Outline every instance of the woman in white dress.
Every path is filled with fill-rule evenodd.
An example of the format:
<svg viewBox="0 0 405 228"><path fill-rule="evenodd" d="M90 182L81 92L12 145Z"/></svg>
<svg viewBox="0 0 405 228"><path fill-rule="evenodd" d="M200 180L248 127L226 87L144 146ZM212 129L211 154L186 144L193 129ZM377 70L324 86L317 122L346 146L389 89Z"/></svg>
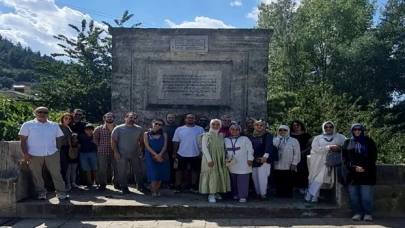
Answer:
<svg viewBox="0 0 405 228"><path fill-rule="evenodd" d="M319 193L321 188L325 188L329 189L333 187L335 180L334 175L334 169L327 166L326 163L327 156L329 152L334 152L341 153L341 147L345 141L346 137L336 132L334 122L328 121L322 125L323 133L317 136L313 139L311 153L310 152L309 175L309 187L305 195L305 200L312 202L318 202Z"/></svg>

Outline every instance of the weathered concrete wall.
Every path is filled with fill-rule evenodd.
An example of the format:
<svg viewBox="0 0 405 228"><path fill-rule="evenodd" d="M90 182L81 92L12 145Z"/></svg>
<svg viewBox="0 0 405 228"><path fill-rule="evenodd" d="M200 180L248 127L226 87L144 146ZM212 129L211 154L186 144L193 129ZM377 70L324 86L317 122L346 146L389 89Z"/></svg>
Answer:
<svg viewBox="0 0 405 228"><path fill-rule="evenodd" d="M227 114L234 120L243 120L247 116L262 118L266 117L267 109L267 79L269 42L271 34L271 30L247 29L141 29L113 28L111 32L113 39L113 45L112 56L113 60L112 71L112 110L121 121L125 113L132 110L139 114L139 126L148 127L153 118L164 118L168 112L182 115L190 112L212 118Z"/></svg>
<svg viewBox="0 0 405 228"><path fill-rule="evenodd" d="M22 162L23 158L23 154L20 148L20 142L8 142L0 141L0 210L0 216L5 217L12 217L16 215L16 202L25 198L31 196L33 187L32 180L30 172L28 166Z"/></svg>
<svg viewBox="0 0 405 228"><path fill-rule="evenodd" d="M374 194L375 215L405 216L405 165L379 164L381 165L377 165L377 183ZM347 188L343 186L338 184L336 187L336 199L339 205L343 209L350 209L350 203Z"/></svg>

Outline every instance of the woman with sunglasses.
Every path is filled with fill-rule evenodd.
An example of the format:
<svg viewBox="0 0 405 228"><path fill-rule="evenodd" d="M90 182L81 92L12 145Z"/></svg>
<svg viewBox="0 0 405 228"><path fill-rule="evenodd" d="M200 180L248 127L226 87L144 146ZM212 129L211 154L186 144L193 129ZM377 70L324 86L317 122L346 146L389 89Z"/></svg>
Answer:
<svg viewBox="0 0 405 228"><path fill-rule="evenodd" d="M78 159L71 159L69 156L69 150L71 145L72 133L71 129L73 122L73 116L69 113L65 113L60 117L59 124L60 128L64 134L61 138L60 159L61 169L61 173L63 178L65 182L66 191L70 191L72 187L78 187L75 182L76 178L75 176L71 176L72 172L76 173Z"/></svg>
<svg viewBox="0 0 405 228"><path fill-rule="evenodd" d="M309 187L304 197L306 201L315 203L318 202L319 193L321 188L325 188L330 189L333 187L335 180L335 171L333 168L326 166L326 160L329 152L341 153L341 147L345 141L346 137L336 132L334 123L330 121L326 121L322 126L323 133L317 136L313 139L312 146L310 154L309 175Z"/></svg>
<svg viewBox="0 0 405 228"><path fill-rule="evenodd" d="M252 177L257 199L262 200L266 200L267 196L268 176L269 178L271 166L270 163L274 161L278 160L278 154L276 150L273 150L273 136L265 130L265 122L262 120L257 120L254 124L254 130L253 134L249 138L252 143L254 151L254 160L253 164Z"/></svg>
<svg viewBox="0 0 405 228"><path fill-rule="evenodd" d="M278 131L278 137L273 139L273 145L277 148L279 160L274 162L276 191L276 196L286 198L292 198L293 194L294 180L294 174L297 168L297 164L300 162L301 156L299 141L294 138L290 137L290 131L289 127L285 125L280 125Z"/></svg>
<svg viewBox="0 0 405 228"><path fill-rule="evenodd" d="M301 151L301 159L297 166L297 171L295 175L295 186L299 191L301 195L305 194L305 191L308 187L308 174L309 176L307 161L307 155L309 155L310 149L310 144L308 144L309 140L313 137L308 133L307 134L306 130L305 126L303 122L298 120L296 120L291 123L290 132L291 137L297 139L299 143Z"/></svg>
<svg viewBox="0 0 405 228"><path fill-rule="evenodd" d="M231 191L230 180L229 172L226 166L226 160L225 162L226 153L224 143L224 136L222 133L218 133L221 127L221 120L217 119L210 120L210 127L209 131L203 134L201 140L201 146L203 155L202 159L201 168L199 188L199 192L202 194L208 194L208 202L215 203L217 199L223 199L218 193L225 193Z"/></svg>
<svg viewBox="0 0 405 228"><path fill-rule="evenodd" d="M376 183L376 169L377 151L375 143L372 139L364 135L364 126L358 123L354 123L351 128L351 138L346 140L342 148L342 161L347 171L346 173L345 180L348 185L349 194L352 208L354 214L352 218L353 220L358 221L362 219L362 215L365 221L372 221L373 199L373 190Z"/></svg>
<svg viewBox="0 0 405 228"><path fill-rule="evenodd" d="M158 197L162 195L159 190L162 182L170 181L170 170L169 159L167 151L167 133L162 131L163 120L159 119L154 119L152 122L152 127L144 134L145 154L145 160L147 171L147 179L151 184L151 189L152 197Z"/></svg>

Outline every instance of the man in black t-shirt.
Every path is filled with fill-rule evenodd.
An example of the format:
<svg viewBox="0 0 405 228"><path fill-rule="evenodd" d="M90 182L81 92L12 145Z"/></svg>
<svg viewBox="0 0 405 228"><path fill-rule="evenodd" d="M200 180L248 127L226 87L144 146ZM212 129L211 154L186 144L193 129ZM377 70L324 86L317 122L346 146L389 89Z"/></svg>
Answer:
<svg viewBox="0 0 405 228"><path fill-rule="evenodd" d="M74 109L73 113L71 114L74 116L74 120L73 125L71 128L72 132L77 133L80 137L80 135L85 133L85 131L84 130L87 123L83 122L82 123L83 115L83 110L79 109Z"/></svg>

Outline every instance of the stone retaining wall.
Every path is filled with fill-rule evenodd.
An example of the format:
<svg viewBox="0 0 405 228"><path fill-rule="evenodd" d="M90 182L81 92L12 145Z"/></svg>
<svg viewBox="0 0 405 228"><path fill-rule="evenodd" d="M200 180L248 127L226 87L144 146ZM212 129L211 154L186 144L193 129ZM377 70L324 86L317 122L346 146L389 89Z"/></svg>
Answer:
<svg viewBox="0 0 405 228"><path fill-rule="evenodd" d="M23 157L19 142L7 142L1 141L0 146L0 217L16 217L16 202L34 195L34 189L30 172L27 165L22 162ZM377 184L375 187L375 194L374 198L375 204L375 214L383 216L405 216L405 165L398 165L382 164L377 166ZM350 208L347 190L345 187L338 184L335 189L336 202L342 209L346 209Z"/></svg>

